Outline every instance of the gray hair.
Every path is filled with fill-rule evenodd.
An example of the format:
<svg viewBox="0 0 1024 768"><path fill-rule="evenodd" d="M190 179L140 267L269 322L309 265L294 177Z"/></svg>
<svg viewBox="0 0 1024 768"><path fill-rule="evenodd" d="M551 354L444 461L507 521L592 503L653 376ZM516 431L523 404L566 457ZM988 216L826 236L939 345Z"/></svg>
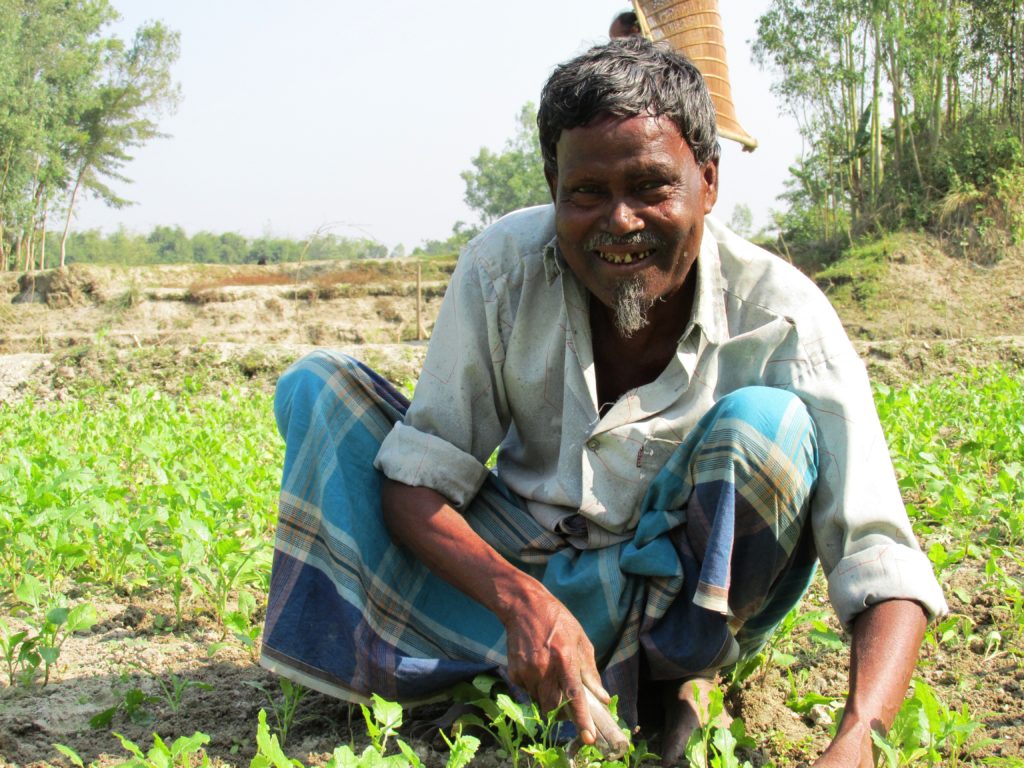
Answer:
<svg viewBox="0 0 1024 768"><path fill-rule="evenodd" d="M546 173L557 175L556 147L562 131L587 125L596 118L606 115L622 118L639 116L668 117L677 127L690 148L698 165L718 160L720 152L716 131L715 110L703 76L687 58L665 46L636 36L610 40L607 44L600 45L557 67L544 86L537 118L541 151Z"/></svg>

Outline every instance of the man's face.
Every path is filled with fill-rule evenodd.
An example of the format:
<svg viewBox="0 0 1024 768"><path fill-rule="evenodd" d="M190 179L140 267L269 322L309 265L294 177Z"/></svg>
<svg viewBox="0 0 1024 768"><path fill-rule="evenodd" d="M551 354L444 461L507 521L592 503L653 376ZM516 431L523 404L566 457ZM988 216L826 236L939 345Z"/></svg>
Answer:
<svg viewBox="0 0 1024 768"><path fill-rule="evenodd" d="M717 165L711 162L699 167L686 141L670 118L641 116L629 118L602 117L587 126L561 132L557 146L557 177L547 177L556 207L556 229L560 250L575 275L602 304L614 310L623 293L640 293L648 306L678 293L699 254L704 215L711 210L717 196Z"/></svg>

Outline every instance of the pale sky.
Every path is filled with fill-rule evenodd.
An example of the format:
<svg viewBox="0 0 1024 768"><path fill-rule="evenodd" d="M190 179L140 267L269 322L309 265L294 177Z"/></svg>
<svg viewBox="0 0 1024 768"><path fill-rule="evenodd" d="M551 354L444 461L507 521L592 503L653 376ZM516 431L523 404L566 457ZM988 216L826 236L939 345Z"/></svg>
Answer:
<svg viewBox="0 0 1024 768"><path fill-rule="evenodd" d="M143 21L158 19L181 33L181 55L173 71L183 96L177 112L158 121L167 137L137 149L125 172L134 184L114 183L115 190L137 204L117 211L90 199L79 205L73 228L112 231L120 226L145 235L156 225L181 225L190 235L200 230L302 238L322 227L341 236L368 236L391 247L401 242L409 250L427 239L447 239L456 220L475 221L475 214L463 203L464 183L459 175L483 145L499 151L514 131L516 116L524 102L538 100L540 89L554 66L606 38L610 19L630 5L620 0L520 0L504 3L462 0L421 3L392 1L298 0L288 3L263 0L111 0L124 18L114 29L125 38ZM770 90L771 78L749 61L756 20L770 0L721 0L734 101L740 122L761 144L754 153L742 153L738 144L723 140L719 201L714 212L727 221L738 202L751 207L756 228L766 224L801 145L793 120L783 116Z"/></svg>

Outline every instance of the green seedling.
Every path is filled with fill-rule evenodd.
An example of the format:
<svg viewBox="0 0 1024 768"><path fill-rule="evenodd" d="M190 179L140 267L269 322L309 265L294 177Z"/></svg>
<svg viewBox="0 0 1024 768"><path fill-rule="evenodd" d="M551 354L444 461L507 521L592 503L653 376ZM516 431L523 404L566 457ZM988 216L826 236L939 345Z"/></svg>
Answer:
<svg viewBox="0 0 1024 768"><path fill-rule="evenodd" d="M153 678L159 685L163 694L163 700L172 713L177 714L181 707L185 693L191 689L206 691L213 691L213 686L201 681L187 679L171 673L165 677L151 673Z"/></svg>
<svg viewBox="0 0 1024 768"><path fill-rule="evenodd" d="M475 677L470 685L457 687L455 697L483 712L483 717L473 714L464 715L458 719L462 725L480 728L489 732L498 744L498 756L511 761L513 768L518 768L523 746L537 743L546 749L555 722L553 716L548 724L540 716L535 705L521 705L504 693L493 694L498 679L485 675ZM541 734L542 727L546 725L545 733Z"/></svg>
<svg viewBox="0 0 1024 768"><path fill-rule="evenodd" d="M913 695L905 701L887 734L872 732L873 742L883 757L885 768L899 768L910 765L945 766L958 767L965 756L989 744L989 740L973 738L982 727L982 723L974 719L965 704L959 711L951 709L939 700L933 688L922 681L916 680L912 682Z"/></svg>
<svg viewBox="0 0 1024 768"><path fill-rule="evenodd" d="M157 698L146 693L140 689L134 687L127 690L120 698L115 705L104 710L91 717L89 721L90 728L99 729L109 728L118 714L122 714L130 722L134 724L147 724L152 722L154 718L146 706L159 702Z"/></svg>
<svg viewBox="0 0 1024 768"><path fill-rule="evenodd" d="M41 684L46 686L60 655L61 649L68 636L76 632L88 630L97 622L97 615L94 607L87 602L71 608L60 606L47 610L42 621L35 625L34 631L11 632L5 623L0 622L0 649L7 669L9 684L31 685L41 678ZM31 580L27 578L19 588L19 598L29 593L23 587Z"/></svg>
<svg viewBox="0 0 1024 768"><path fill-rule="evenodd" d="M724 712L724 697L722 691L715 687L710 690L708 695L707 718L704 724L692 732L685 749L685 756L691 768L752 768L752 764L736 755L736 750L741 748L752 749L755 745L752 739L747 737L743 721L739 718L734 719L728 727L722 727L717 724ZM695 698L698 708L702 705L702 695L695 684L694 688Z"/></svg>
<svg viewBox="0 0 1024 768"><path fill-rule="evenodd" d="M267 714L265 710L261 709L258 716L257 743L257 752L250 763L250 768L299 768L303 768L303 764L296 760L289 759L284 753L276 735L271 733L267 723ZM338 763L338 767L350 765L346 763ZM332 761L327 763L328 767L332 765Z"/></svg>
<svg viewBox="0 0 1024 768"><path fill-rule="evenodd" d="M827 629L823 622L824 611L816 611L802 612L798 604L787 613L760 652L741 661L734 666L729 678L730 688L737 688L755 673L759 672L758 679L763 682L769 670L774 668L787 669L797 661L797 631L805 625L815 623L816 629L819 624Z"/></svg>
<svg viewBox="0 0 1024 768"><path fill-rule="evenodd" d="M224 622L226 628L232 632L235 638L248 652L253 661L258 660L259 652L259 639L262 632L262 623L254 620L257 606L256 598L248 590L241 590L238 595L237 604L237 610L229 612L225 617Z"/></svg>
<svg viewBox="0 0 1024 768"><path fill-rule="evenodd" d="M264 685L258 682L248 681L245 684L262 692L268 700L276 723L275 731L282 747L286 744L288 735L292 727L297 724L296 713L300 703L308 691L305 687L280 676L278 682L281 693L281 700L277 701Z"/></svg>
<svg viewBox="0 0 1024 768"><path fill-rule="evenodd" d="M126 768L207 768L211 764L203 748L210 740L209 736L201 732L195 732L191 737L178 737L169 747L158 734L153 734L154 746L145 753L134 743L120 734L115 733L122 745L135 758L121 764Z"/></svg>
<svg viewBox="0 0 1024 768"><path fill-rule="evenodd" d="M795 676L792 670L788 670L788 675L790 691L786 701L787 707L798 714L807 715L816 705L822 705L832 710L836 709L842 698L829 696L810 691L804 693L800 691L806 682L809 675L808 670L802 668Z"/></svg>
<svg viewBox="0 0 1024 768"><path fill-rule="evenodd" d="M30 685L35 678L38 670L42 662L42 658L36 649L37 639L24 630L15 632L11 631L7 624L0 620L0 648L6 668L9 686Z"/></svg>

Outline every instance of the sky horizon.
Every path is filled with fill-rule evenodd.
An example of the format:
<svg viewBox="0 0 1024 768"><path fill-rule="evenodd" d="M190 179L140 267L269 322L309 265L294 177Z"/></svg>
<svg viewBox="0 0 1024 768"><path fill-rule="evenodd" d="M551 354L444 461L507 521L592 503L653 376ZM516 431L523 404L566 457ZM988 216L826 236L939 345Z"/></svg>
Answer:
<svg viewBox="0 0 1024 768"><path fill-rule="evenodd" d="M400 243L409 251L429 239L446 240L457 221L476 223L478 216L463 203L464 183L459 175L483 146L499 152L514 132L517 113L527 101L537 102L542 85L555 65L606 39L609 21L629 4L618 0L565 0L557 4L520 0L514 10L457 0L431 7L388 0L359 5L331 0L309 0L286 7L268 0L164 3L157 0L111 0L123 18L110 29L125 39L143 22L158 19L181 34L181 56L172 71L183 95L176 113L157 118L160 130L168 135L136 149L122 172L135 183L113 182L114 191L136 204L116 210L90 198L78 204L71 231L124 229L146 235L156 226L182 226L189 235L204 231L304 239L319 230L346 237L367 237L393 248ZM766 225L801 145L793 119L781 116L768 76L749 61L756 20L770 0L751 0L725 13L725 31L733 97L740 123L760 142L755 153L743 153L737 143L723 140L719 200L714 213L727 222L738 204L750 206L756 229Z"/></svg>

